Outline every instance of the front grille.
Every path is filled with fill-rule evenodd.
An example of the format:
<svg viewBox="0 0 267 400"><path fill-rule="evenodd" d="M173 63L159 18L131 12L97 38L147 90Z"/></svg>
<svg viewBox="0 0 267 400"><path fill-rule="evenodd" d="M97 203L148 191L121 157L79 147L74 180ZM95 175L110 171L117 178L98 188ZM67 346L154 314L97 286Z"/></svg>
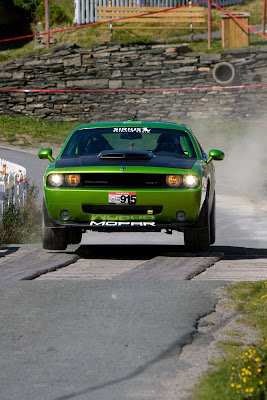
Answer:
<svg viewBox="0 0 267 400"><path fill-rule="evenodd" d="M81 174L81 186L91 188L89 187L96 188L159 188L166 187L166 175L160 174L149 174L119 173L95 174L97 173L91 174Z"/></svg>
<svg viewBox="0 0 267 400"><path fill-rule="evenodd" d="M117 205L91 205L83 204L82 209L84 213L95 214L107 214L130 215L152 215L151 209L152 211L153 209L153 215L162 213L163 206L138 206L132 205L128 206L128 205L123 206Z"/></svg>

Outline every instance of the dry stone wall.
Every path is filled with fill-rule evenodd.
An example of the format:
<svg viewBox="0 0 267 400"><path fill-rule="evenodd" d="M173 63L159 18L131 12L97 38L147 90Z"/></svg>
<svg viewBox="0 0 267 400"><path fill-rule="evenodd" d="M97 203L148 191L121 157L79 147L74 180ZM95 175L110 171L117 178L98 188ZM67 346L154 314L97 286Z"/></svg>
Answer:
<svg viewBox="0 0 267 400"><path fill-rule="evenodd" d="M139 119L172 121L200 118L226 117L231 118L267 118L267 87L257 87L233 89L209 89L218 85L211 72L216 64L224 61L231 62L235 67L237 74L236 84L240 86L267 84L267 49L236 51L223 54L201 54L188 52L187 45L159 45L136 45L127 47L116 45L98 45L91 50L79 48L75 45L64 45L51 52L6 63L2 63L0 73L0 88L19 89L71 90L65 93L41 92L0 92L0 114L11 115L28 115L56 121L103 121L127 119L135 114ZM163 90L163 89L184 88L180 91ZM207 87L201 90L186 90L198 87ZM78 92L85 89L94 91L88 93Z"/></svg>

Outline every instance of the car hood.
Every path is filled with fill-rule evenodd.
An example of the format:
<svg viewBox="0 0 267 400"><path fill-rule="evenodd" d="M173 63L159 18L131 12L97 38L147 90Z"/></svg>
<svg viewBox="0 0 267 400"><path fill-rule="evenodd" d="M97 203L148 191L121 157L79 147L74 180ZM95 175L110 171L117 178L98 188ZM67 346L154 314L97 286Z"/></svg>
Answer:
<svg viewBox="0 0 267 400"><path fill-rule="evenodd" d="M97 166L129 166L152 167L163 167L170 168L191 169L196 161L196 158L181 158L166 156L156 156L150 159L145 160L143 159L101 159L96 155L88 155L86 156L79 156L62 158L56 161L55 167L58 168L84 167Z"/></svg>

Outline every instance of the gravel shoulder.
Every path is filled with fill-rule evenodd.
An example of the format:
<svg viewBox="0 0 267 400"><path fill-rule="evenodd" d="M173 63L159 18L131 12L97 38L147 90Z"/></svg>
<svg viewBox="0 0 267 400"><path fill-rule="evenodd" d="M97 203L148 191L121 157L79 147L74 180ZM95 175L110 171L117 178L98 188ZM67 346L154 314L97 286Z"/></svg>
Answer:
<svg viewBox="0 0 267 400"><path fill-rule="evenodd" d="M245 345L249 345L255 342L258 338L256 333L244 325L237 322L241 314L228 306L228 299L225 294L223 287L216 289L219 300L214 311L199 320L197 326L197 333L195 334L191 343L184 346L179 358L179 364L181 367L177 373L177 378L175 383L170 384L167 395L164 400L186 400L190 395L199 378L204 374L212 371L215 367L211 365L211 361L223 356L223 352L219 349L218 344L221 341L236 340L236 337L232 337L230 332L238 330L242 336L242 341ZM230 285L227 281L226 285Z"/></svg>

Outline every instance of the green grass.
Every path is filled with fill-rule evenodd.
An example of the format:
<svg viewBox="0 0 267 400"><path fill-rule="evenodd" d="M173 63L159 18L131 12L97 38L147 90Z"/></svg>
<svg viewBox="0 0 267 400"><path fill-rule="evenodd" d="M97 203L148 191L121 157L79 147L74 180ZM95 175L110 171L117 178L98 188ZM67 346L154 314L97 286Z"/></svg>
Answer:
<svg viewBox="0 0 267 400"><path fill-rule="evenodd" d="M53 0L53 2L54 4L59 6L64 9L67 15L72 19L74 19L74 1L72 0Z"/></svg>
<svg viewBox="0 0 267 400"><path fill-rule="evenodd" d="M233 330L226 331L221 333L227 336L229 336L237 338L242 338L244 336L244 332L243 334L240 330L236 329L231 329Z"/></svg>
<svg viewBox="0 0 267 400"><path fill-rule="evenodd" d="M235 332L232 339L217 343L219 347L223 352L224 356L212 362L213 367L211 372L206 374L201 378L199 384L193 389L193 395L189 398L193 400L262 400L267 399L267 334L266 330L267 322L267 281L263 282L247 283L240 283L232 286L227 289L227 293L231 300L232 307L241 312L242 316L240 322L248 326L256 331L259 337L258 342L248 347L244 345L241 341L236 339Z"/></svg>
<svg viewBox="0 0 267 400"><path fill-rule="evenodd" d="M42 142L49 142L55 144L62 144L70 133L78 124L77 122L53 122L36 118L24 116L18 116L14 117L8 116L0 116L0 141L24 146L38 146Z"/></svg>
<svg viewBox="0 0 267 400"><path fill-rule="evenodd" d="M31 56L40 54L46 52L46 49L40 49L36 50L34 47L34 42L32 41L25 44L25 43L20 46L22 47L16 48L11 48L6 50L2 50L0 53L0 62L3 62L15 59Z"/></svg>
<svg viewBox="0 0 267 400"><path fill-rule="evenodd" d="M249 24L252 25L261 25L262 21L262 18L263 4L262 0L255 0L253 1L247 1L241 4L236 5L227 7L221 7L223 8L230 13L238 11L239 12L248 12L250 13ZM221 22L221 17L222 11L218 9L214 8L212 8L212 20L219 22Z"/></svg>

